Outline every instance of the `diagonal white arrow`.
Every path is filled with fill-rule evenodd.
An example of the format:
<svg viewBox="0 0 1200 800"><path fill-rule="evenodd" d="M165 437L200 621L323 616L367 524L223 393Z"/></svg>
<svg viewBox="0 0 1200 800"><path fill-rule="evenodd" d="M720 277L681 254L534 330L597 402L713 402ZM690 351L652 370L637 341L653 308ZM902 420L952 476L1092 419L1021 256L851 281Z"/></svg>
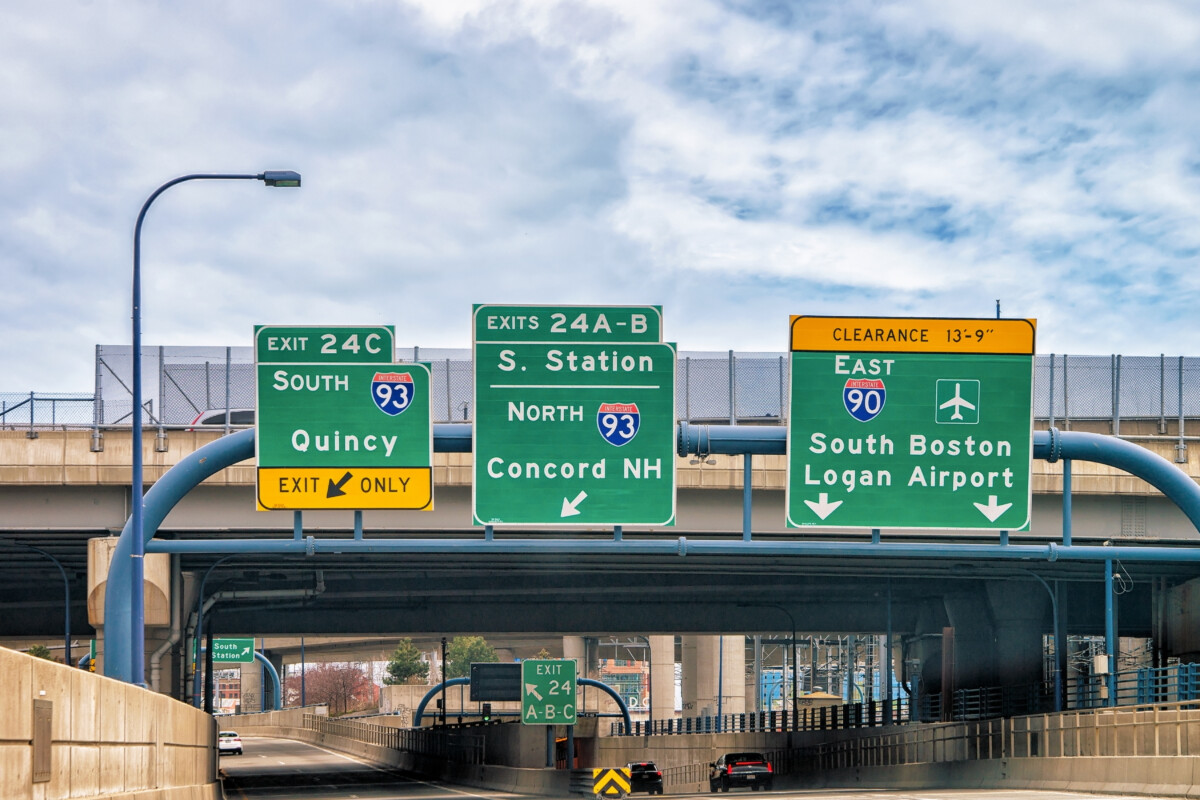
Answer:
<svg viewBox="0 0 1200 800"><path fill-rule="evenodd" d="M989 522L994 522L1012 506L1013 503L997 504L998 497L994 495L989 495L989 499L987 505L976 502L972 504L987 518Z"/></svg>
<svg viewBox="0 0 1200 800"><path fill-rule="evenodd" d="M826 518L844 502L840 501L829 502L827 493L821 492L817 501L805 500L805 504L822 520Z"/></svg>
<svg viewBox="0 0 1200 800"><path fill-rule="evenodd" d="M525 685L526 695L531 694L539 701L544 700L540 694L537 690L537 685L535 684L526 683Z"/></svg>
<svg viewBox="0 0 1200 800"><path fill-rule="evenodd" d="M585 491L581 491L573 500L569 501L565 498L563 500L562 510L560 516L567 517L577 515L581 513L576 507L588 496Z"/></svg>

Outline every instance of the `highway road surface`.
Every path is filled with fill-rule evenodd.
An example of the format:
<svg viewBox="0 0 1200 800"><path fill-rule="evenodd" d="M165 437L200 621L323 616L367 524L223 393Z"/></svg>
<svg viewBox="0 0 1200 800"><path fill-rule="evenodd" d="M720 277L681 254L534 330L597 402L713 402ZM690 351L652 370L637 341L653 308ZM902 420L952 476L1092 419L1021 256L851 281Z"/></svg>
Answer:
<svg viewBox="0 0 1200 800"><path fill-rule="evenodd" d="M227 800L469 800L532 800L546 796L502 792L430 781L398 770L374 765L333 751L296 741L243 735L244 754L240 756L225 755L220 758ZM770 792L731 791L726 797L744 796L772 800L1087 800L1135 800L1133 796L1101 795L1067 792L1019 790L778 790ZM664 796L690 800L713 797L708 793L671 793ZM580 800L590 795L567 795L560 800ZM1147 796L1137 796L1136 800L1148 800Z"/></svg>

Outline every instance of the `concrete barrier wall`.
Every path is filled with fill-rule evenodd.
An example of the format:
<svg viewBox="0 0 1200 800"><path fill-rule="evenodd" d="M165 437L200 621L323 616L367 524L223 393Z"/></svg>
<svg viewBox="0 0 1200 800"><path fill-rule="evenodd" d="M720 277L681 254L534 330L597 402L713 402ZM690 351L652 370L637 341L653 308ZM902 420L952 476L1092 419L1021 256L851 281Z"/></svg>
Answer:
<svg viewBox="0 0 1200 800"><path fill-rule="evenodd" d="M977 761L926 763L885 767L865 767L826 771L800 779L784 778L779 781L780 786L797 789L887 788L892 789L1004 789L1042 791L1068 791L1165 797L1200 797L1200 759L1186 756L1146 757L1100 757L1014 758Z"/></svg>
<svg viewBox="0 0 1200 800"><path fill-rule="evenodd" d="M120 800L221 800L222 794L217 778L216 722L203 712L159 694L95 674L0 647L0 796L6 800L54 800L58 798ZM38 714L47 714L49 726L35 724ZM49 766L46 774L35 774L35 767Z"/></svg>
<svg viewBox="0 0 1200 800"><path fill-rule="evenodd" d="M248 734L296 740L305 742L358 757L377 764L386 765L434 779L484 789L528 794L561 795L568 793L570 773L566 770L523 768L483 764L471 765L448 763L442 758L399 751L305 728L262 725L246 727Z"/></svg>

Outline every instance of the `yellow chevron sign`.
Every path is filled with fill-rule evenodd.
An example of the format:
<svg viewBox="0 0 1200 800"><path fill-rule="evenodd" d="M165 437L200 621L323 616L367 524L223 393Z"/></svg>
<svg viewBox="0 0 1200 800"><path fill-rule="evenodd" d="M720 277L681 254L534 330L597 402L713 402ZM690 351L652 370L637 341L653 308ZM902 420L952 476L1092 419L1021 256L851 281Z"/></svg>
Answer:
<svg viewBox="0 0 1200 800"><path fill-rule="evenodd" d="M598 797L609 797L622 798L630 792L630 778L631 772L629 768L593 768L593 792Z"/></svg>

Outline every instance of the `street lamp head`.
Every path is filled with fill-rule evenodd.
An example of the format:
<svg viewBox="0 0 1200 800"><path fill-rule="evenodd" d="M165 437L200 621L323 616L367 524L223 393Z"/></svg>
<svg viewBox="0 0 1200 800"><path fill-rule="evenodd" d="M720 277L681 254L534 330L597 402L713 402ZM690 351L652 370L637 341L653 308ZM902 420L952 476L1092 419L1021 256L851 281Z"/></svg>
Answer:
<svg viewBox="0 0 1200 800"><path fill-rule="evenodd" d="M256 177L261 180L263 180L266 186L281 187L301 187L301 176L298 172L287 170L266 171Z"/></svg>

